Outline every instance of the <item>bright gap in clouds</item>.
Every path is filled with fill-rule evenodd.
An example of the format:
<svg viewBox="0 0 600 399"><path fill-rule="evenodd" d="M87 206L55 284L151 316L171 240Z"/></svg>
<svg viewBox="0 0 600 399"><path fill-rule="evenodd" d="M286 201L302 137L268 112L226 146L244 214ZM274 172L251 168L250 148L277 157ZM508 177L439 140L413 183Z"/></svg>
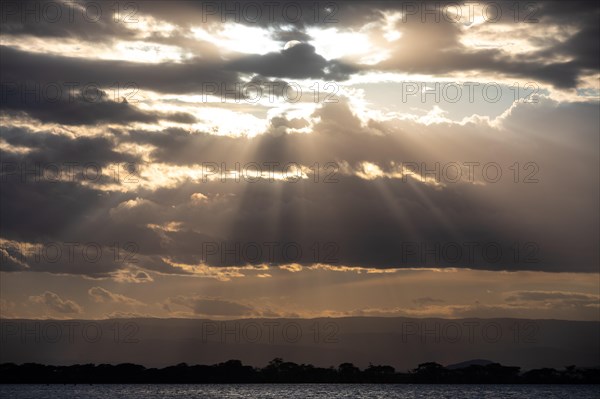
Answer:
<svg viewBox="0 0 600 399"><path fill-rule="evenodd" d="M317 53L329 60L334 59L351 56L363 55L367 55L372 48L367 35L357 32L341 32L336 28L321 29L317 28L308 28L307 33L314 39L308 42L315 47Z"/></svg>
<svg viewBox="0 0 600 399"><path fill-rule="evenodd" d="M224 23L220 30L208 32L207 30L201 27L195 27L190 29L196 39L207 41L214 44L225 52L235 52L249 54L265 54L271 52L276 52L282 50L282 43L272 40L269 31L256 27L251 27L235 23Z"/></svg>

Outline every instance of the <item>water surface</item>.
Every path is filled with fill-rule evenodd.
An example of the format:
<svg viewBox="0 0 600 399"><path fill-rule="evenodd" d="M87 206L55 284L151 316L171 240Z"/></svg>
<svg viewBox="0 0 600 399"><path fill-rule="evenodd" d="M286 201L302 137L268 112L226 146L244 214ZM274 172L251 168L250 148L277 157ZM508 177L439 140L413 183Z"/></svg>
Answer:
<svg viewBox="0 0 600 399"><path fill-rule="evenodd" d="M500 399L509 398L556 399L561 398L600 399L600 385L414 385L410 384L392 385L363 384L359 385L347 384L254 384L186 385L181 384L97 385L0 385L0 397L15 399L80 399L84 398L105 399L130 398L137 399L188 398L204 398L208 399L227 398L265 398L282 399L287 398L296 399L322 398L381 399L395 398L400 399L411 398L428 399L481 398Z"/></svg>

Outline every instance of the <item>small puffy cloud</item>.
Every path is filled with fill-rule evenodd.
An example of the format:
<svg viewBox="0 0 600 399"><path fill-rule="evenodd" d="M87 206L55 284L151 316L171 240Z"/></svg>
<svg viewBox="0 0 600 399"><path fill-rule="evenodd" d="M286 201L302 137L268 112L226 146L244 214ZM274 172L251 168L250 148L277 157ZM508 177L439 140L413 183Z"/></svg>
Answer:
<svg viewBox="0 0 600 399"><path fill-rule="evenodd" d="M93 287L88 290L88 294L93 298L95 302L102 303L116 303L128 305L143 305L140 301L134 299L120 294L114 293L105 289L101 287Z"/></svg>
<svg viewBox="0 0 600 399"><path fill-rule="evenodd" d="M206 203L208 202L208 198L205 194L199 193L194 193L190 196L192 204L197 205L201 204Z"/></svg>
<svg viewBox="0 0 600 399"><path fill-rule="evenodd" d="M71 313L78 314L83 312L83 308L75 302L71 300L63 300L58 294L48 291L43 294L38 296L30 296L29 298L30 302L43 305L56 312L61 313Z"/></svg>
<svg viewBox="0 0 600 399"><path fill-rule="evenodd" d="M114 281L126 283L145 283L154 281L151 275L144 271L136 269L131 269L129 270L120 270L113 274L112 278Z"/></svg>
<svg viewBox="0 0 600 399"><path fill-rule="evenodd" d="M295 264L288 264L279 266L280 269L285 270L292 273L299 272L303 270L302 265L293 263Z"/></svg>

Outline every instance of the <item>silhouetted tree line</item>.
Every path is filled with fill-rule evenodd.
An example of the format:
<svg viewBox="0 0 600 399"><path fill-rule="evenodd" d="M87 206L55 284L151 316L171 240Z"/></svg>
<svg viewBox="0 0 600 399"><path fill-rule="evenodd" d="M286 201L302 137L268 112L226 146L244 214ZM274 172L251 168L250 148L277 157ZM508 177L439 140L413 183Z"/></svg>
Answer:
<svg viewBox="0 0 600 399"><path fill-rule="evenodd" d="M600 383L600 368L579 368L570 365L563 370L548 368L536 369L521 373L519 367L504 366L497 363L485 365L472 365L458 369L448 369L437 363L432 362L420 364L417 368L405 373L396 372L393 367L384 365L369 365L364 371L350 363L343 363L336 367L324 368L284 361L280 358L276 358L263 368L256 368L242 364L240 360L233 360L213 365L188 365L184 363L159 369L128 363L115 365L105 364L96 365L92 364L65 366L53 366L30 363L19 365L12 363L0 364L0 383L194 383L386 383L524 383L579 384Z"/></svg>

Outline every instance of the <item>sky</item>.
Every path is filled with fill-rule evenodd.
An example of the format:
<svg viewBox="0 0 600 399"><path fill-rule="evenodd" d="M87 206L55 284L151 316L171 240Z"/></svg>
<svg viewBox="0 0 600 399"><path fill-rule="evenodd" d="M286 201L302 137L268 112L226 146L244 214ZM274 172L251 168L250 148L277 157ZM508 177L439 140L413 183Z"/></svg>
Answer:
<svg viewBox="0 0 600 399"><path fill-rule="evenodd" d="M189 318L393 316L457 318L515 317L537 319L600 320L599 224L600 144L599 6L591 2L321 2L299 3L290 2L92 1L2 1L0 28L0 163L0 314L3 318L100 319L119 317L170 317Z"/></svg>

